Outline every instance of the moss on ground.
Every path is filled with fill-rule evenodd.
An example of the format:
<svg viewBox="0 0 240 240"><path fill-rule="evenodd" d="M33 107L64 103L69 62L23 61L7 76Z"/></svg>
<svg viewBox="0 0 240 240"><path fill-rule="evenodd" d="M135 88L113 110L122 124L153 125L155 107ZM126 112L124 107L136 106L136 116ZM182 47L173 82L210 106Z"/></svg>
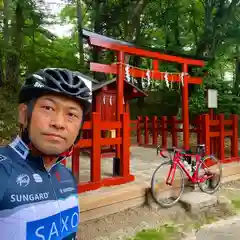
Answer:
<svg viewBox="0 0 240 240"><path fill-rule="evenodd" d="M211 210L201 214L194 216L190 216L190 219L179 224L179 222L174 220L172 224L167 224L163 225L158 228L154 229L145 229L138 233L133 237L126 240L178 240L183 239L187 232L195 231L199 230L203 225L210 224L218 221L221 219L238 214L240 209L240 197L236 197L230 200L232 204L228 206L229 205L222 204L222 206L219 206L217 210L212 212Z"/></svg>
<svg viewBox="0 0 240 240"><path fill-rule="evenodd" d="M173 225L169 225L165 224L167 225L162 226L157 229L152 229L142 230L141 232L137 233L135 237L127 239L130 240L163 240L174 239L178 239L175 237L179 236L180 232L179 234L178 228Z"/></svg>

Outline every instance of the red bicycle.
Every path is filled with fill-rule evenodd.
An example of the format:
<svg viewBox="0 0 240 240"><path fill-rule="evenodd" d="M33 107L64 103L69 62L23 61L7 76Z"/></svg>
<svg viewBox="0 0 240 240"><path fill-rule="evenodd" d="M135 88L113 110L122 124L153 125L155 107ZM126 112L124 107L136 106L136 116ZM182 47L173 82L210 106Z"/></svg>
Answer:
<svg viewBox="0 0 240 240"><path fill-rule="evenodd" d="M160 164L154 172L152 177L151 184L151 193L153 198L160 206L165 207L170 207L177 203L181 197L183 193L186 180L194 184L198 184L201 191L206 193L211 194L217 191L219 187L221 182L222 172L222 167L220 161L211 155L207 156L205 154L205 144L197 145L197 152L194 154L191 150L186 151L181 149L178 149L174 147L170 149L161 149L159 145L157 148L157 155L160 154L164 158L169 158L169 160L164 162ZM175 179L180 189L178 193L177 188L173 182ZM165 191L169 187L171 187L170 192L169 190L166 194ZM165 156L164 152L167 151L169 156ZM167 175L167 179L162 178ZM168 195L173 194L173 197ZM165 166L167 169L163 170Z"/></svg>

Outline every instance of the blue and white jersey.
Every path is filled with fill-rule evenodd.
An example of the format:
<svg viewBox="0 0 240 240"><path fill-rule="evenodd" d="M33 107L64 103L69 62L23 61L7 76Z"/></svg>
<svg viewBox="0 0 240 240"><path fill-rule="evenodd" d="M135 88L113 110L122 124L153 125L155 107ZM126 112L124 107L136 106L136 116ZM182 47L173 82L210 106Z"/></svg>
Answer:
<svg viewBox="0 0 240 240"><path fill-rule="evenodd" d="M17 137L12 143L5 147L0 148L0 240L73 240L77 239L76 233L78 228L79 220L79 212L77 190L75 180L71 173L66 167L59 163L55 165L47 172L41 158L28 157L30 156L28 147Z"/></svg>

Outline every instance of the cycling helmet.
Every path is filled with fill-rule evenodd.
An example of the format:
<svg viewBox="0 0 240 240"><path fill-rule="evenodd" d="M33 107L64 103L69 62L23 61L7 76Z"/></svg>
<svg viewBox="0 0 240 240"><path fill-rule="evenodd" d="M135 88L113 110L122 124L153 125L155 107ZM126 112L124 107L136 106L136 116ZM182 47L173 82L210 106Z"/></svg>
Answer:
<svg viewBox="0 0 240 240"><path fill-rule="evenodd" d="M84 75L78 72L73 72L69 70L65 69L51 68L45 68L27 77L20 91L19 98L19 103L29 103L32 99L36 99L40 96L46 93L60 93L67 96L71 97L77 100L83 107L84 114L90 111L92 103L92 85L91 81L87 79Z"/></svg>
<svg viewBox="0 0 240 240"><path fill-rule="evenodd" d="M91 110L92 100L92 83L87 77L82 74L78 72L73 72L67 69L55 68L45 68L28 76L20 90L19 97L19 103L25 103L28 107L28 126L24 129L22 129L21 137L26 144L30 144L30 142L28 134L28 130L34 105L37 99L41 96L45 94L52 93L59 93L72 98L78 101L83 107L83 115L82 126L83 124L85 115ZM80 131L75 142L75 143L79 140L80 136Z"/></svg>

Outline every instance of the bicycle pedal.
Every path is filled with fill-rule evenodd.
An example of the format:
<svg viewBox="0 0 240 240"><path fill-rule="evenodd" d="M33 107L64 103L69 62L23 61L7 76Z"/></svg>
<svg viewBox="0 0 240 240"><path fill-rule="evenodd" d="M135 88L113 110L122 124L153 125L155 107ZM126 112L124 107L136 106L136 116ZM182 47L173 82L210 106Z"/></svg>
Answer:
<svg viewBox="0 0 240 240"><path fill-rule="evenodd" d="M193 190L194 191L196 191L198 189L198 185L196 184L192 184L191 187Z"/></svg>

